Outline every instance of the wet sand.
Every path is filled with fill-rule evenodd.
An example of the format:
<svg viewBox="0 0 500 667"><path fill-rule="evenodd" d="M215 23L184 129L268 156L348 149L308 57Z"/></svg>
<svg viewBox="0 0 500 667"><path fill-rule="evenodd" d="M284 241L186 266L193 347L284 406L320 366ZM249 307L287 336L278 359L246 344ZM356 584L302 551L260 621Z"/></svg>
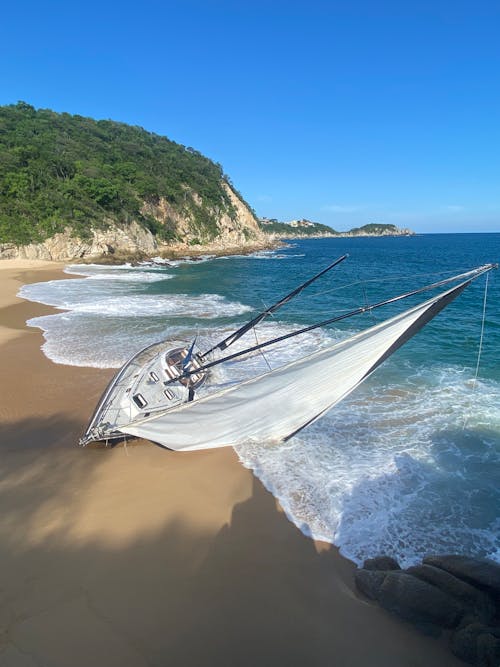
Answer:
<svg viewBox="0 0 500 667"><path fill-rule="evenodd" d="M139 440L113 449L81 449L75 446L100 395L114 371L68 367L51 363L40 350L43 340L40 330L25 327L25 319L54 311L50 308L14 297L21 284L63 277L60 267L3 260L0 271L0 667L118 667L301 665L337 665L341 667L459 667L442 641L420 636L415 630L355 595L353 584L354 566L329 545L307 539L289 522L272 497L239 463L232 449L176 454Z"/></svg>

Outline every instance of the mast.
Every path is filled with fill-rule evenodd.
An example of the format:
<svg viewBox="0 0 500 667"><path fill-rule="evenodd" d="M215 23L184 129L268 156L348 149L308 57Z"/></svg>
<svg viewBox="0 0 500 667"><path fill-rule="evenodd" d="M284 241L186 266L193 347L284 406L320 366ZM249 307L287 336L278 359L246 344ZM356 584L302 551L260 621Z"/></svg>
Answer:
<svg viewBox="0 0 500 667"><path fill-rule="evenodd" d="M464 288L474 280L490 270L498 268L498 264L487 264L470 271L433 283L412 291L404 293L370 305L364 306L348 312L298 330L261 343L208 363L204 364L194 371L186 371L178 378L165 382L166 385L179 380L190 375L195 372L202 372L220 364L259 350L269 346L333 323L349 318L362 313L369 312L381 307L442 286L458 280L465 280L462 284Z"/></svg>
<svg viewBox="0 0 500 667"><path fill-rule="evenodd" d="M283 297L258 315L205 352L198 355L202 360L211 353L218 349L222 351L231 345L247 332L258 324L266 317L272 314L296 296L316 280L332 269L347 258L349 254L345 254L338 258L331 264Z"/></svg>

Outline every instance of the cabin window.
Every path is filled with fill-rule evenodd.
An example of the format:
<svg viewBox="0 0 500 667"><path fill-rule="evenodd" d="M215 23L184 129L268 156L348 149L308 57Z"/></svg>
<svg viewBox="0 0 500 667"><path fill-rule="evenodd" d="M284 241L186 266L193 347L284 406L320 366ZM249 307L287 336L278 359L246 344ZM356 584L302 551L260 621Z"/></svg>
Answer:
<svg viewBox="0 0 500 667"><path fill-rule="evenodd" d="M159 378L157 374L153 371L152 370L149 374L149 376L150 380L156 383L160 382L159 381Z"/></svg>
<svg viewBox="0 0 500 667"><path fill-rule="evenodd" d="M175 395L173 391L167 388L164 391L165 396L170 400L173 400L175 397Z"/></svg>
<svg viewBox="0 0 500 667"><path fill-rule="evenodd" d="M147 402L143 395L139 393L133 396L133 399L137 406L142 409L143 408L147 405Z"/></svg>
<svg viewBox="0 0 500 667"><path fill-rule="evenodd" d="M165 369L165 370L167 374L170 378L174 379L180 375L180 372L178 368L177 368L173 365L168 364Z"/></svg>

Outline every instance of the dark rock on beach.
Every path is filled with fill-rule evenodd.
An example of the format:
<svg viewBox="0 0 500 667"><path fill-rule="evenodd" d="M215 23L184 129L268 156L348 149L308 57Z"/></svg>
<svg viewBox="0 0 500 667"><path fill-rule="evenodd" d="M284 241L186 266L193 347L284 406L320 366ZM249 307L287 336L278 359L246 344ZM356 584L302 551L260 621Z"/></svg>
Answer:
<svg viewBox="0 0 500 667"><path fill-rule="evenodd" d="M497 605L500 603L500 565L490 559L475 558L457 555L432 555L424 558L422 563L442 569L478 588L488 591L492 595L493 595Z"/></svg>
<svg viewBox="0 0 500 667"><path fill-rule="evenodd" d="M387 556L380 556L365 560L363 565L363 569L368 570L384 571L397 570L401 569L397 561L393 557Z"/></svg>
<svg viewBox="0 0 500 667"><path fill-rule="evenodd" d="M367 597L373 600L378 600L381 587L385 579L387 572L362 569L358 569L355 574L355 582L358 589Z"/></svg>
<svg viewBox="0 0 500 667"><path fill-rule="evenodd" d="M445 593L449 594L465 607L470 614L485 623L490 622L495 615L495 607L491 598L485 593L477 589L473 586L458 578L446 571L431 565L424 564L408 568L406 572L411 575L436 587Z"/></svg>
<svg viewBox="0 0 500 667"><path fill-rule="evenodd" d="M469 664L477 665L479 667L497 667L500 663L500 628L489 626L479 623L472 623L456 630L451 637L450 646L452 653Z"/></svg>
<svg viewBox="0 0 500 667"><path fill-rule="evenodd" d="M411 622L418 624L430 624L448 628L456 627L465 613L465 609L456 599L432 585L401 570L377 571L360 569L355 576L356 586L369 598L378 601L383 608Z"/></svg>
<svg viewBox="0 0 500 667"><path fill-rule="evenodd" d="M464 607L452 597L430 584L402 571L392 571L387 573L377 598L381 606L387 610L413 623L430 623L446 628L452 628L457 626L465 612Z"/></svg>
<svg viewBox="0 0 500 667"><path fill-rule="evenodd" d="M440 635L442 628L454 630L450 642L450 650L462 660L478 667L500 667L500 565L490 560L457 555L426 556L421 564L402 570L393 558L386 556L368 559L355 575L356 586L367 597L378 602L381 607L409 622L428 634Z"/></svg>

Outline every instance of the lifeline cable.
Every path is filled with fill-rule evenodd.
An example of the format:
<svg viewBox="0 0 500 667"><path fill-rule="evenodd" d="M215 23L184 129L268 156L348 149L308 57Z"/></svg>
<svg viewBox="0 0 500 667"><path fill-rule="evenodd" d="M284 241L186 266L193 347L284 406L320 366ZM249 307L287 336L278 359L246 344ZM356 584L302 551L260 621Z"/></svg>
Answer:
<svg viewBox="0 0 500 667"><path fill-rule="evenodd" d="M471 400L472 396L474 393L476 388L483 346L486 312L487 299L489 279L489 273L486 274L485 288L483 302L482 317L477 359L474 377L473 376L472 387L469 397L469 414L470 416ZM465 415L463 423L462 430L465 430L469 416Z"/></svg>

